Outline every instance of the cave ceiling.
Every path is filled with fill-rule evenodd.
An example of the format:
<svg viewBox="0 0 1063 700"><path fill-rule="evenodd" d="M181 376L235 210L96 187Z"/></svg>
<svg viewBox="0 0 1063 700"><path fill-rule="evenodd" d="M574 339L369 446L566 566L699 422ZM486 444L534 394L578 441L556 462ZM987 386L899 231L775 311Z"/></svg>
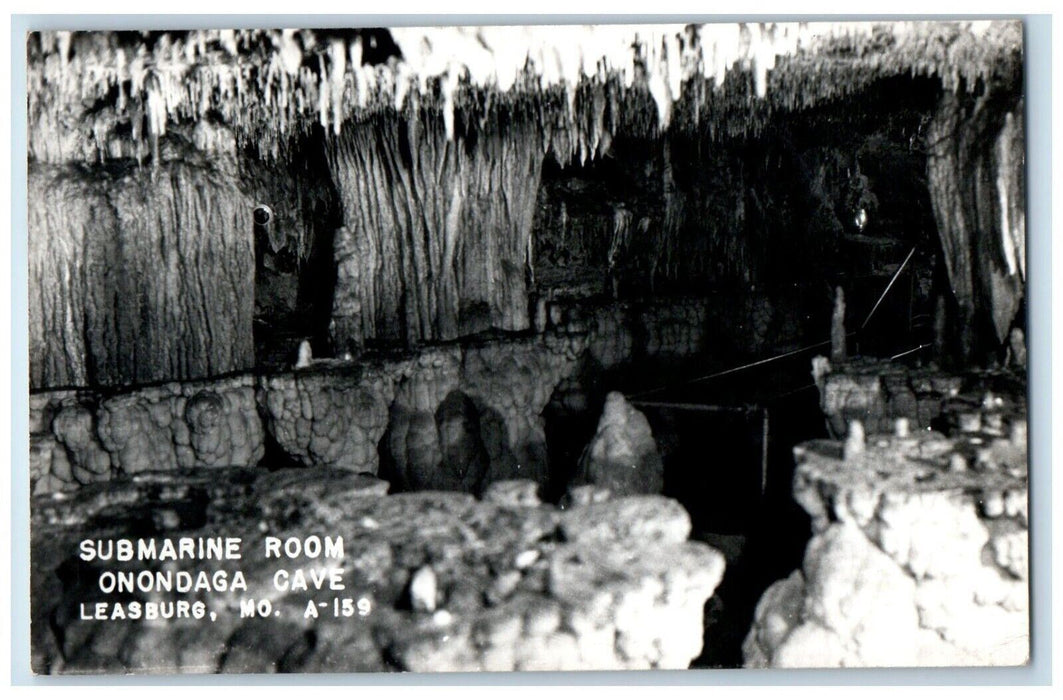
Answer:
<svg viewBox="0 0 1063 700"><path fill-rule="evenodd" d="M227 128L201 132L200 141L233 138L274 159L289 154L298 135L318 126L336 136L347 124L382 114L442 118L449 139L483 129L490 123L527 119L537 122L544 148L565 162L606 153L615 134L654 135L667 131L701 129L713 136L756 136L778 112L795 111L859 93L882 78L905 76L938 78L944 90L974 92L989 84L1021 83L1022 29L1018 21L956 22L750 23L744 24L455 27L333 30L321 29L196 30L181 32L42 32L29 35L30 154L39 161L91 160L92 150L80 144L115 137L156 145L169 128L207 121ZM83 131L90 139L64 138Z"/></svg>

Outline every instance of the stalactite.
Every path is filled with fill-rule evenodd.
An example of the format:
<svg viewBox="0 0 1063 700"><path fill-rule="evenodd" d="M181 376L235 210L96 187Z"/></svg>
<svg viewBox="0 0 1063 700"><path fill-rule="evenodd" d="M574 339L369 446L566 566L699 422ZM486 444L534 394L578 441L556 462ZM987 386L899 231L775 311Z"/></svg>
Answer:
<svg viewBox="0 0 1063 700"><path fill-rule="evenodd" d="M680 111L696 125L706 118L715 133L757 135L772 109L797 109L858 92L875 80L890 75L938 76L947 90L1008 73L1021 63L1022 29L1018 22L850 22L692 25L396 28L390 32L401 50L401 59L376 66L363 64L362 37L322 39L309 30L202 30L169 33L126 46L110 33L41 32L30 36L28 73L30 132L46 131L29 142L34 158L55 162L70 158L61 144L64 116L78 117L86 104L114 99L116 114L127 120L137 104L146 103L148 138L157 141L172 123L216 114L235 131L241 143L259 148L262 156L285 156L288 140L316 122L335 131L382 109L403 109L412 92L436 102L452 137L452 115L483 89L510 101L526 93L544 95L557 88L562 98L549 101L553 124L544 145L567 157L592 157L615 132L617 107L630 93L645 92L652 129L666 130ZM580 97L587 85L595 94L590 100ZM610 124L603 123L604 104L609 104Z"/></svg>
<svg viewBox="0 0 1063 700"><path fill-rule="evenodd" d="M451 338L491 328L518 330L528 327L526 269L542 155L537 128L527 119L511 119L504 130L497 128L455 141L447 140L442 115L429 112L384 116L345 129L330 149L330 167L344 207L345 226L336 236L337 279L332 334L337 346L360 346L372 339L410 343Z"/></svg>
<svg viewBox="0 0 1063 700"><path fill-rule="evenodd" d="M487 329L527 327L527 279L532 273L531 221L542 156L583 163L609 152L615 137L664 136L665 148L693 146L707 163L723 135L759 136L773 114L857 93L887 75L933 76L960 101L985 82L1019 81L1023 27L1017 22L867 23L425 28L393 29L401 54L370 66L361 35L297 30L195 31L136 37L103 32L40 32L28 41L29 152L36 164L150 162L180 203L190 198L187 182L168 164L167 148L190 132L199 151L256 149L261 164L290 164L307 130L324 131L331 143L331 173L342 196L346 224L334 240L338 277L333 339L358 346L374 339L413 343ZM660 221L633 217L623 229L625 264L652 279L752 279L764 242L744 216L747 200L763 208L747 183L757 180L720 155L705 174L691 172L666 150L662 180L664 213ZM935 205L940 220L964 231L942 235L963 309L985 308L999 338L1006 332L1024 284L1021 119L997 127L975 192L950 192L948 169L966 166L962 155L930 167L940 192ZM617 251L608 251L618 229L607 214L597 222L573 215L570 233L583 249L617 264ZM95 370L86 359L67 381L138 381L146 371L107 358ZM176 374L241 365L247 353L237 342L229 357L198 361L161 352L160 367L177 366ZM53 327L68 329L69 352L93 358L92 342L75 338L86 310L50 308ZM995 237L983 245L978 269L958 258L972 216ZM227 208L242 200L225 186L225 211L189 211L190 220L210 220L211 230L235 231L239 216ZM95 241L99 235L83 213L69 213L72 220L47 224L79 230L72 239ZM101 214L95 221L143 228L127 196L125 213ZM64 283L62 266L41 258L41 284L47 289ZM242 289L231 283L229 324L242 329ZM167 223L149 230L170 245L184 232ZM296 237L304 259L314 241L307 230ZM130 357L155 353L163 340L153 339ZM108 349L133 340L93 341ZM152 193L149 208L169 207ZM233 241L218 260L237 255ZM137 327L134 318L121 318L122 329Z"/></svg>

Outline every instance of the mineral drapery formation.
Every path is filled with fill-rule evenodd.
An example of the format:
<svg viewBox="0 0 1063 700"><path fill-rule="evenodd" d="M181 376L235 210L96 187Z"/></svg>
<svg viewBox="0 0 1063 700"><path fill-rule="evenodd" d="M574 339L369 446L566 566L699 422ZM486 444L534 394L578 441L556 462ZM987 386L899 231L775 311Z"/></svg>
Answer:
<svg viewBox="0 0 1063 700"><path fill-rule="evenodd" d="M994 338L998 346L1004 344L1021 305L1025 287L1025 192L1024 181L1023 100L1015 93L992 85L976 98L946 92L929 128L928 181L949 278L961 312L958 353L960 361L972 361L980 336Z"/></svg>
<svg viewBox="0 0 1063 700"><path fill-rule="evenodd" d="M250 368L255 360L251 329L254 299L254 263L251 234L251 204L241 192L233 172L223 165L170 161L153 171L132 169L116 172L97 167L34 165L29 174L29 349L31 386L44 387L119 385L174 379L194 379Z"/></svg>
<svg viewBox="0 0 1063 700"><path fill-rule="evenodd" d="M795 498L812 517L813 534L801 568L769 587L757 605L754 624L743 646L748 667L957 666L1016 665L1027 663L1030 651L1028 475L1026 418L1020 401L988 391L977 399L952 397L955 429L951 438L927 430L909 433L905 423L892 435L868 435L863 450L842 450L837 442L815 441L796 447Z"/></svg>
<svg viewBox="0 0 1063 700"><path fill-rule="evenodd" d="M34 669L39 672L132 671L155 672L476 671L685 668L702 648L702 609L723 575L724 557L706 545L689 541L690 517L676 502L657 496L631 497L573 506L565 510L523 499L515 503L440 491L384 496L388 483L369 477L324 469L250 473L239 470L141 475L138 480L118 483L105 492L86 489L70 500L40 499L34 505L33 611ZM99 530L101 511L110 528L145 517L158 524L154 538L224 534L242 538L243 559L213 563L232 580L238 567L247 581L247 591L213 590L196 595L219 614L216 620L174 619L162 625L131 619L97 622L81 619L77 602L99 598L97 582L103 571L165 570L165 562L81 562L70 558L78 540ZM304 555L282 563L288 570L323 571L342 566L345 585L342 595L358 601L359 617L304 616L308 594L274 588L273 575L280 562L262 559L263 539L276 531L303 538L323 531L344 539L342 554L312 559ZM277 616L241 618L239 600L267 601ZM123 599L123 605L169 602L182 594L137 592Z"/></svg>
<svg viewBox="0 0 1063 700"><path fill-rule="evenodd" d="M360 348L368 338L410 344L425 340L446 340L493 328L521 331L529 326L526 281L530 259L532 221L542 159L538 129L528 114L492 116L490 124L509 123L503 127L448 140L441 120L415 114L406 119L383 115L343 131L331 153L330 166L344 207L345 225L335 237L337 280L331 332L334 346Z"/></svg>

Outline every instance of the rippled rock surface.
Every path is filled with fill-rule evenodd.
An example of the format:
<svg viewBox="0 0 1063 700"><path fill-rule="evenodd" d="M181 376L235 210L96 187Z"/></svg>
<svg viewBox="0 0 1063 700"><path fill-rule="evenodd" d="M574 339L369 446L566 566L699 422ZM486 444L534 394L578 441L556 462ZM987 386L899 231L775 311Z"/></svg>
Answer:
<svg viewBox="0 0 1063 700"><path fill-rule="evenodd" d="M33 493L68 491L83 485L150 470L255 465L264 455L264 426L255 406L255 380L250 374L193 382L173 382L105 395L90 390L49 392L30 395L30 468Z"/></svg>

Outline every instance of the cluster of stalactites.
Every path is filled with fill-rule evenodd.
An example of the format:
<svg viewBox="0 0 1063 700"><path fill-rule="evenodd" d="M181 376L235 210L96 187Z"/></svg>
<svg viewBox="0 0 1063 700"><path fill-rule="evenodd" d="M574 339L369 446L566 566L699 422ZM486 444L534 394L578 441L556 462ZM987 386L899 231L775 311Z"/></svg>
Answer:
<svg viewBox="0 0 1063 700"><path fill-rule="evenodd" d="M455 136L455 114L475 95L488 91L507 100L558 88L567 99L555 101L554 128L544 128L544 147L562 151L552 137L561 128L571 132L560 140L570 156L585 158L602 149L616 117L605 118L605 101L615 103L634 87L649 94L656 111L655 130L667 129L688 82L698 82L694 120L711 118L731 71L751 75L754 97L786 109L803 107L807 101L842 94L848 85L891 74L937 75L946 87L974 84L976 78L998 69L1000 59L1021 52L1021 25L1005 22L913 23L761 23L693 25L626 25L394 28L390 33L402 54L374 65L362 59L366 48L362 34L320 36L311 30L193 30L125 46L111 34L40 33L38 52L31 51L29 66L30 119L52 125L55 111L112 96L117 113L131 112L134 140L143 128L155 143L170 122L216 117L233 129L243 143L256 144L264 155L279 156L291 135L315 122L337 135L345 122L384 109L404 110L413 94L419 103L432 102L441 110L449 139ZM588 85L593 99L577 99ZM780 57L789 59L788 68L778 71Z"/></svg>

